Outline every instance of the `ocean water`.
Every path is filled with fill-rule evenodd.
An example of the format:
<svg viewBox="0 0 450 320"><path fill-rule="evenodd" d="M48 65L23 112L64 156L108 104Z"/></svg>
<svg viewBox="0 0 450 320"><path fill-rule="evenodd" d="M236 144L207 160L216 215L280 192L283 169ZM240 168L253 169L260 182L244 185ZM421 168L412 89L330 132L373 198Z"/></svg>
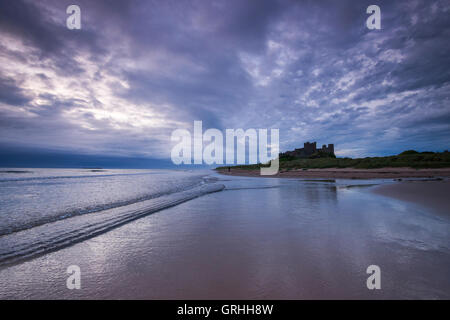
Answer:
<svg viewBox="0 0 450 320"><path fill-rule="evenodd" d="M208 193L222 190L224 186L216 183L203 172L164 170L110 170L88 169L0 169L0 264L16 262L40 254L83 240L135 219Z"/></svg>
<svg viewBox="0 0 450 320"><path fill-rule="evenodd" d="M426 208L374 194L370 188L393 180L296 179L256 178L222 176L210 171L136 170L109 170L102 172L83 170L29 169L34 173L1 173L0 192L0 223L3 233L0 237L0 298L8 299L27 298L89 299L93 298L184 299L295 299L336 298L340 299L421 298L450 299L450 222L448 217L437 215ZM67 290L67 266L77 264L82 270L82 289ZM381 290L369 290L366 286L368 265L378 265L381 270Z"/></svg>

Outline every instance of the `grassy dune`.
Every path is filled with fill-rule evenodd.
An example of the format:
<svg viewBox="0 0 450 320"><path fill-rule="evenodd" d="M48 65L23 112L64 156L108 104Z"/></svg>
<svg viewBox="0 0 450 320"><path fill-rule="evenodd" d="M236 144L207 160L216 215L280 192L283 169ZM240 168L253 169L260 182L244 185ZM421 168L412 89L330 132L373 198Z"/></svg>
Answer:
<svg viewBox="0 0 450 320"><path fill-rule="evenodd" d="M408 167L420 169L421 168L445 168L450 167L450 152L447 151L439 153L429 152L417 152L412 150L408 150L398 155L382 157L350 158L335 158L331 157L310 159L280 158L280 169L290 170L293 169L332 168L347 168L368 169L392 167ZM261 164L256 164L252 165L244 165L234 166L231 168L247 169L251 170L260 168L262 166L268 166ZM228 167L219 167L216 169L225 169Z"/></svg>

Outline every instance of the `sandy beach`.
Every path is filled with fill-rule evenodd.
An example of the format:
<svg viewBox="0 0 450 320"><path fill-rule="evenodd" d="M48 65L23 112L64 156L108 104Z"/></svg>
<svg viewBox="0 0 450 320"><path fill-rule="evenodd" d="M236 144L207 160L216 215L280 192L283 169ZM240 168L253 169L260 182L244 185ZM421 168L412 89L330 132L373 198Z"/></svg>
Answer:
<svg viewBox="0 0 450 320"><path fill-rule="evenodd" d="M450 295L449 269L450 259L448 243L450 220L445 216L437 216L430 207L399 199L405 192L412 192L408 183L383 180L321 179L270 179L217 175L218 183L226 185L223 191L208 194L149 215L65 248L7 267L0 267L0 299L97 299L366 299L448 299ZM366 268L374 263L382 269L382 290L368 290L366 286ZM81 270L81 290L68 290L66 286L68 265L78 265ZM448 182L430 181L411 185L415 192L413 198L426 189L432 194L441 187L448 188ZM379 193L394 195L396 190L399 198L387 197Z"/></svg>
<svg viewBox="0 0 450 320"><path fill-rule="evenodd" d="M287 171L282 169L277 175L269 176L265 176L263 177L284 178L329 178L352 179L376 179L399 178L425 178L446 177L450 177L450 168L428 169L424 169L402 168L397 168L364 169L344 168L309 169L308 170L296 169ZM240 176L260 177L260 170L236 169L232 167L230 171L223 169L217 170L220 174Z"/></svg>
<svg viewBox="0 0 450 320"><path fill-rule="evenodd" d="M432 211L442 215L450 216L450 180L443 180L441 181L404 181L392 184L376 186L373 190L374 192L381 195L395 198L401 200L415 203L425 208L431 209Z"/></svg>
<svg viewBox="0 0 450 320"><path fill-rule="evenodd" d="M389 168L374 169L333 168L329 169L314 169L302 170L280 171L277 175L264 177L285 178L312 178L335 179L395 179L396 183L390 184L382 184L372 188L373 192L380 195L414 203L441 215L450 215L450 180L446 179L450 176L450 168L436 169ZM227 175L238 176L261 177L258 170L231 169L231 171L223 170L217 170L220 174ZM430 178L426 181L403 180L410 178Z"/></svg>

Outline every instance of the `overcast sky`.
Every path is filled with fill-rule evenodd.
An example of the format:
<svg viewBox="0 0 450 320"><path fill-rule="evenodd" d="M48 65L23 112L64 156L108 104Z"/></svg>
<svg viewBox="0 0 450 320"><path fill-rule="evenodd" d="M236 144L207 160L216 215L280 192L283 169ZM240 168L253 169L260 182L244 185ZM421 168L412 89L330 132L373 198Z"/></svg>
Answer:
<svg viewBox="0 0 450 320"><path fill-rule="evenodd" d="M241 0L137 1L43 1L1 0L0 6L0 153L7 158L8 150L50 150L67 153L164 159L170 158L172 130L183 128L192 130L194 120L203 120L203 128L280 128L281 151L303 146L304 141L317 141L319 145L333 143L339 156L367 156L395 154L407 149L441 151L450 148L450 1L364 1L245 1ZM365 26L367 6L377 4L381 9L381 30L370 30ZM68 30L66 9L72 3L81 7L81 30Z"/></svg>

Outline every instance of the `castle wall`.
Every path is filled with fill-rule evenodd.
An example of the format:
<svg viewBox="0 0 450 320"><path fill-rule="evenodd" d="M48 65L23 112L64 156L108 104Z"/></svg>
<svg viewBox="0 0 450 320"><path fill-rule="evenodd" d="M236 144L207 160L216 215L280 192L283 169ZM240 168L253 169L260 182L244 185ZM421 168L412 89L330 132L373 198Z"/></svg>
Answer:
<svg viewBox="0 0 450 320"><path fill-rule="evenodd" d="M334 154L334 144L323 145L321 149L318 150L316 146L316 142L305 142L304 144L304 148L298 148L292 151L287 151L283 154L288 156L292 156L300 158L306 158L314 154L318 151L322 151L322 152Z"/></svg>
<svg viewBox="0 0 450 320"><path fill-rule="evenodd" d="M311 155L317 152L316 143L316 142L311 143L307 142L305 143L304 144L304 150L307 155Z"/></svg>
<svg viewBox="0 0 450 320"><path fill-rule="evenodd" d="M327 145L329 146L323 145L321 151L323 152L330 153L334 154L334 145L332 144Z"/></svg>

